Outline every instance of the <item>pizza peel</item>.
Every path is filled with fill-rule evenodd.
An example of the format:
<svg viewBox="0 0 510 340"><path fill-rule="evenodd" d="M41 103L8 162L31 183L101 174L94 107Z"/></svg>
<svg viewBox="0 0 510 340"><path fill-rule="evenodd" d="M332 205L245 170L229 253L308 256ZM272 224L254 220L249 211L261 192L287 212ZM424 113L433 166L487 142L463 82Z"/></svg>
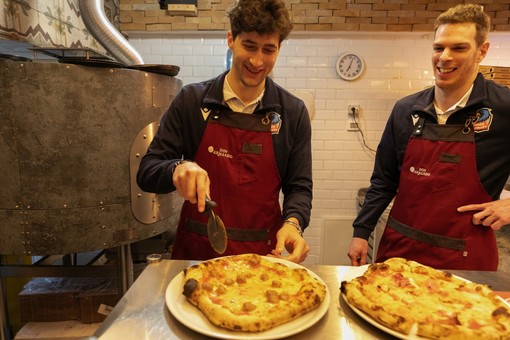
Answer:
<svg viewBox="0 0 510 340"><path fill-rule="evenodd" d="M210 243L212 247L218 254L222 254L225 252L227 245L227 235L225 226L223 222L219 216L215 215L213 208L217 207L217 203L207 198L206 197L205 206L205 211L209 216L207 223L207 232Z"/></svg>

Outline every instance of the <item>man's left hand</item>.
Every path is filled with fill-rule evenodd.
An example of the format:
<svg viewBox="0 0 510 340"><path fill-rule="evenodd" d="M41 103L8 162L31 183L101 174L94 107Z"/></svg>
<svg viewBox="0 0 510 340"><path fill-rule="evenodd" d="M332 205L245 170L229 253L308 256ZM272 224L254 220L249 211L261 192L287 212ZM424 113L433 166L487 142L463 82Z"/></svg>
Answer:
<svg viewBox="0 0 510 340"><path fill-rule="evenodd" d="M462 206L456 209L458 212L479 211L473 215L473 224L478 225L482 225L490 227L494 230L499 230L504 226L510 223L510 199L508 198L506 199L502 199L486 203L478 204L474 204Z"/></svg>
<svg viewBox="0 0 510 340"><path fill-rule="evenodd" d="M271 252L268 256L273 257L280 258L297 263L300 263L304 261L308 255L310 248L306 241L299 233L295 227L291 225L286 225L284 224L277 233L277 243L275 248ZM289 254L288 256L283 256L282 254L286 249Z"/></svg>

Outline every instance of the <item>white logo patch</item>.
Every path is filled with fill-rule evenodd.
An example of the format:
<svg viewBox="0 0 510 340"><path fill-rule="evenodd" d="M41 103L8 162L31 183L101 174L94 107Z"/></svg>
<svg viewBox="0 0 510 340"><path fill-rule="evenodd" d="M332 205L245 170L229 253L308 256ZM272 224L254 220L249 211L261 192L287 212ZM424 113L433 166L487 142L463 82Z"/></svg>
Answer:
<svg viewBox="0 0 510 340"><path fill-rule="evenodd" d="M416 168L413 166L412 165L409 169L411 173L412 173L418 176L430 176L431 174L424 168Z"/></svg>

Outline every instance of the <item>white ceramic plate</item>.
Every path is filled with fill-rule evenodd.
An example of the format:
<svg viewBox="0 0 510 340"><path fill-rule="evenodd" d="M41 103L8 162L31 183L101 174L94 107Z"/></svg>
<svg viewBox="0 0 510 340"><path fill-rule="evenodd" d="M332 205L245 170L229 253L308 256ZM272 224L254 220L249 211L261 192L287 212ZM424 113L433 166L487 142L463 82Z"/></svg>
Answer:
<svg viewBox="0 0 510 340"><path fill-rule="evenodd" d="M356 314L369 323L379 329L397 338L406 340L427 339L416 335L408 335L401 333L389 328L382 324L377 321L367 314L349 303L346 298L344 294L341 294L341 296L344 301Z"/></svg>
<svg viewBox="0 0 510 340"><path fill-rule="evenodd" d="M184 273L182 272L175 276L169 284L166 291L165 296L167 306L171 313L176 319L187 327L199 333L209 336L222 339L255 339L259 340L284 338L302 332L315 324L325 315L329 308L330 302L330 293L325 283L318 275L304 267L289 261L268 257L264 258L274 262L280 262L292 268L304 268L314 277L320 281L326 288L326 292L325 299L319 307L305 314L294 320L263 332L254 333L229 331L213 325L203 314L199 309L187 301L182 292L184 281Z"/></svg>
<svg viewBox="0 0 510 340"><path fill-rule="evenodd" d="M379 329L397 338L407 340L411 340L426 339L428 338L421 337L415 334L413 334L413 329L411 330L411 334L407 335L396 331L387 327L371 317L371 316L360 310L356 307L350 304L347 300L344 294L342 292L341 296L343 300L356 314L369 323ZM351 271L348 274L342 281L349 281L364 274L367 269L368 269L369 265L363 265L355 268ZM456 277L467 282L472 282L464 278L454 275ZM510 308L510 304L501 298L502 302L503 300ZM417 331L414 329L414 333Z"/></svg>

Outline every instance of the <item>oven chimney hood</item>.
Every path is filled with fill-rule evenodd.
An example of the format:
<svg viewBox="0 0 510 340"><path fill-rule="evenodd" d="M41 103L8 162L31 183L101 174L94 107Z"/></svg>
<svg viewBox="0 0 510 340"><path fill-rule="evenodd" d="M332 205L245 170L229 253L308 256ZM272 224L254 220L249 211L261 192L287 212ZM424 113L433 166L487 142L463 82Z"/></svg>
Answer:
<svg viewBox="0 0 510 340"><path fill-rule="evenodd" d="M118 61L127 65L141 65L145 63L140 55L122 35L110 22L107 18L104 12L104 0L79 0L79 8L85 25L94 38Z"/></svg>

